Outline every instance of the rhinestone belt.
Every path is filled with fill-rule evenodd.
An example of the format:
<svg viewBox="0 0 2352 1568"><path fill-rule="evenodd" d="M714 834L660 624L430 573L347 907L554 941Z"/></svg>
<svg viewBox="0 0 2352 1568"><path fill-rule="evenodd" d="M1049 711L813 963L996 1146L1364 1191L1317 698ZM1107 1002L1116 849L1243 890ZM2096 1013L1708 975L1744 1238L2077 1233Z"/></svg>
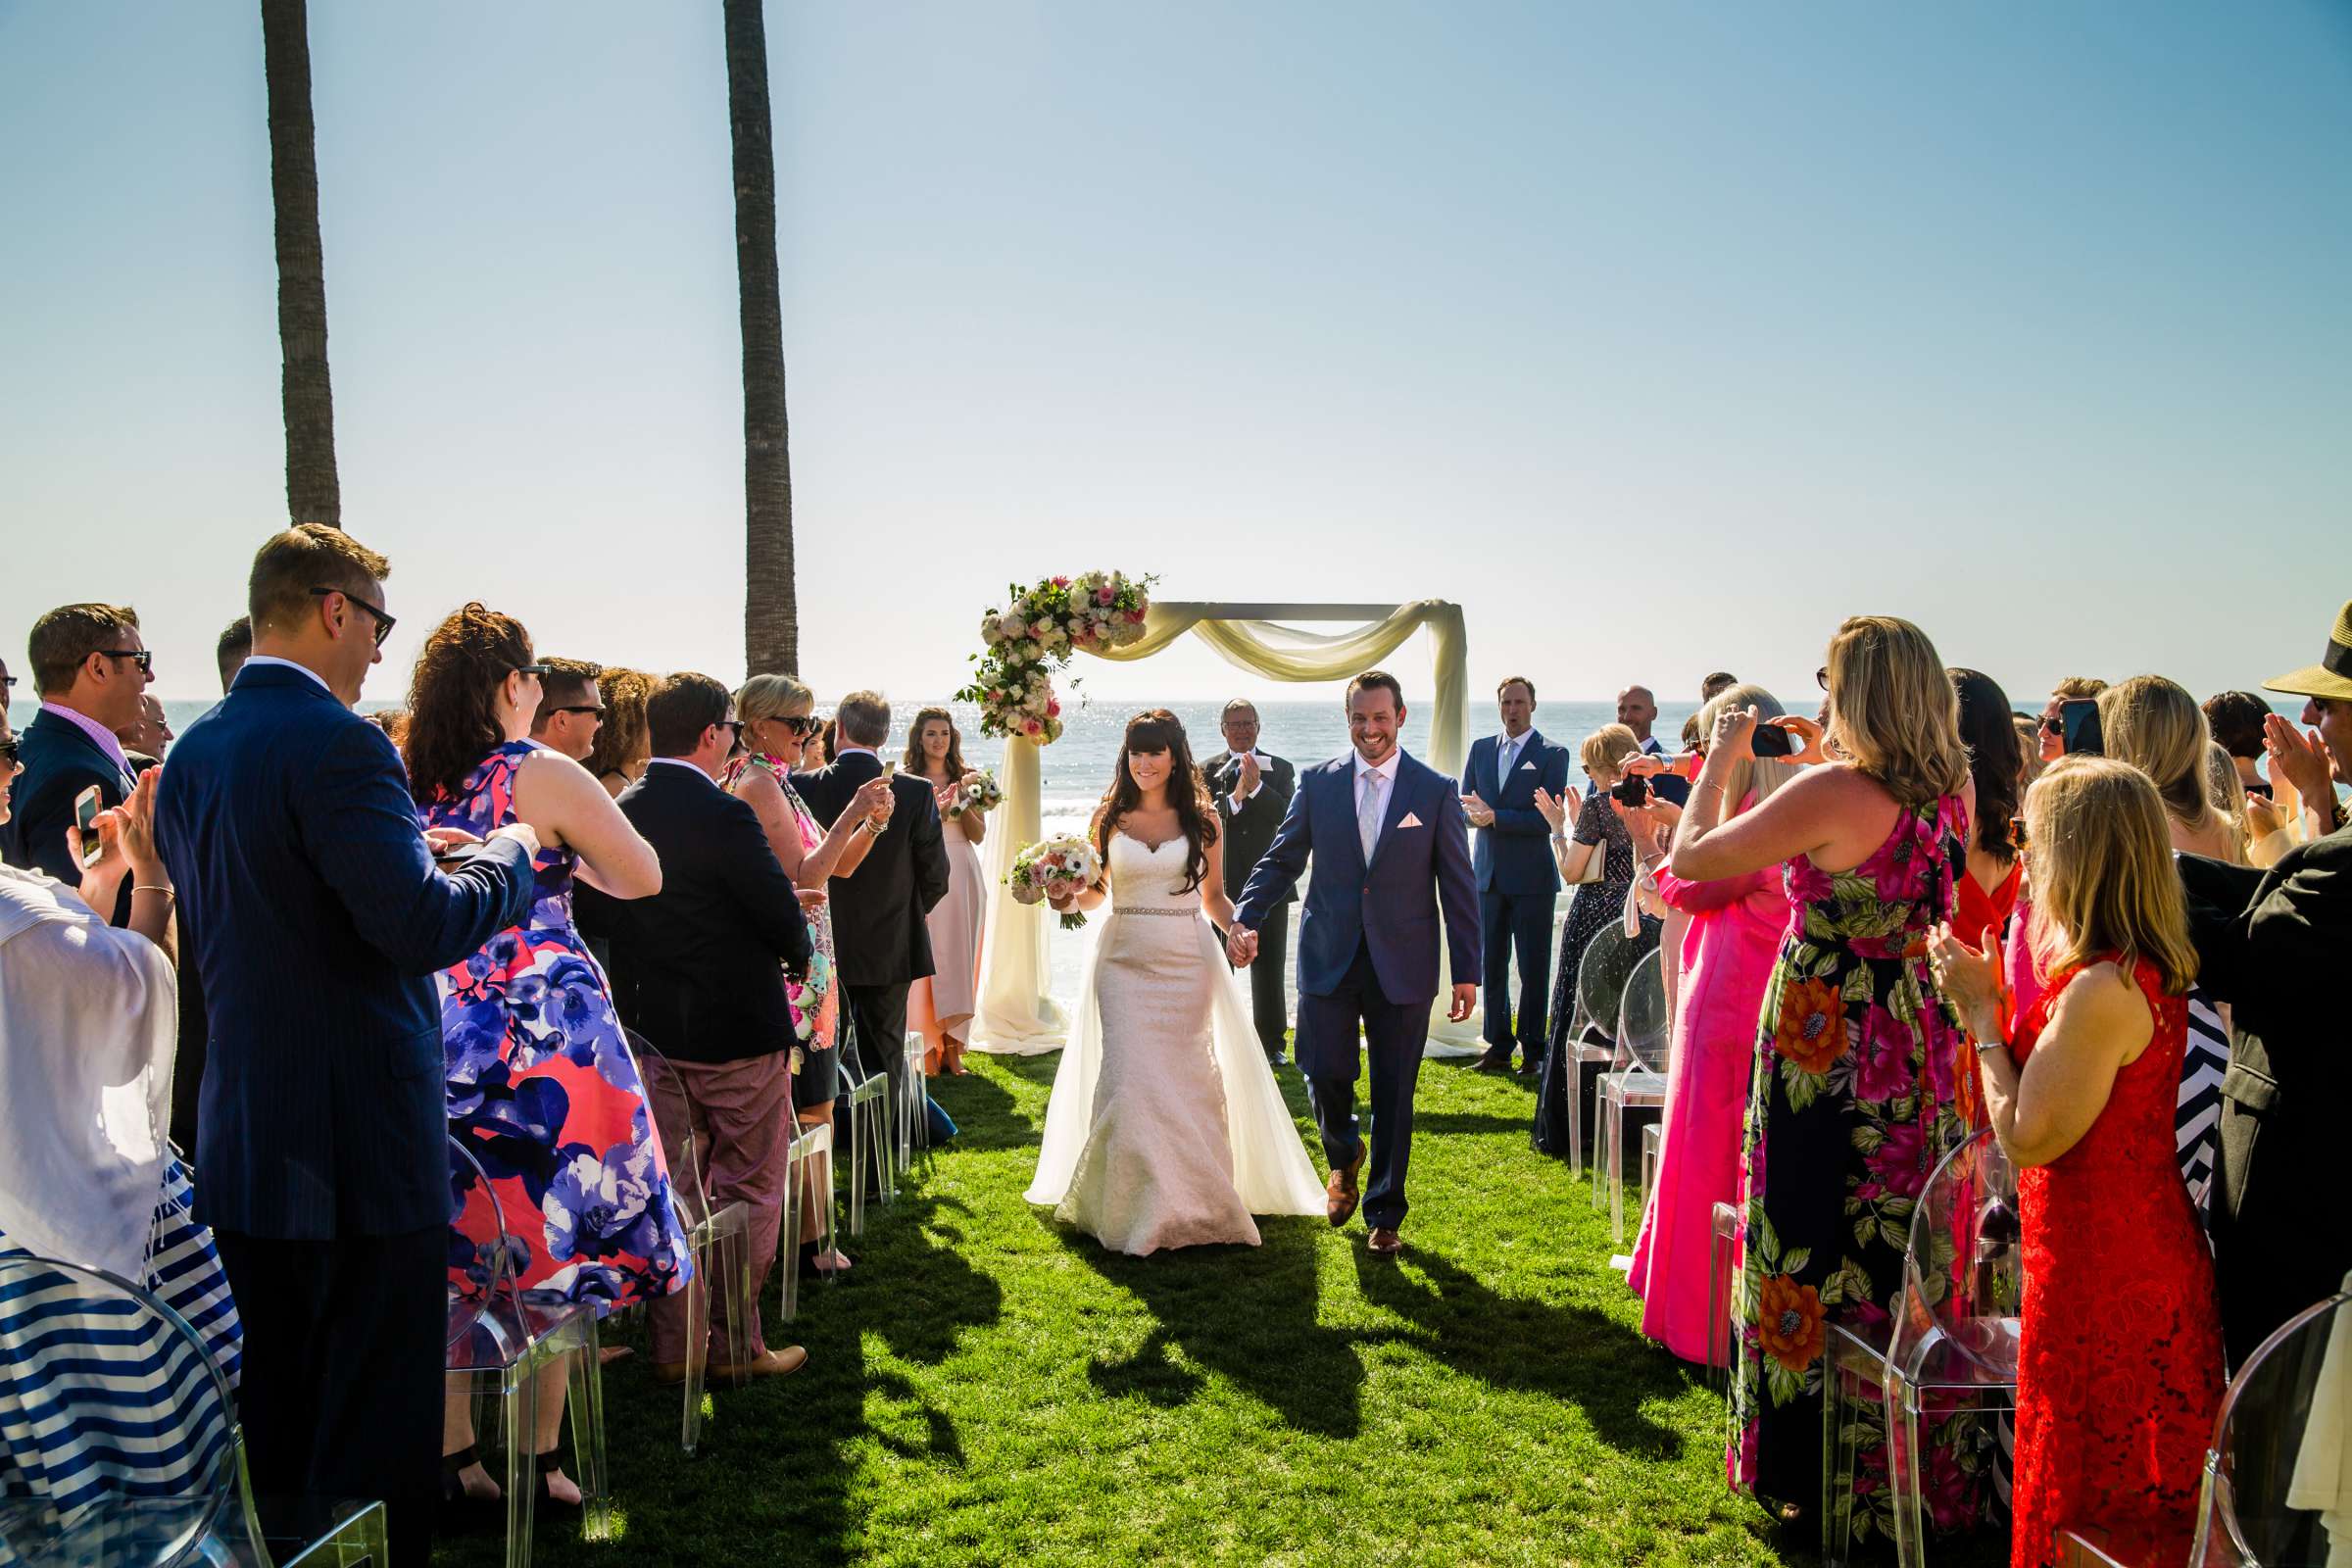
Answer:
<svg viewBox="0 0 2352 1568"><path fill-rule="evenodd" d="M1190 917L1198 912L1189 906L1117 906L1111 910L1115 914L1134 914L1157 916Z"/></svg>

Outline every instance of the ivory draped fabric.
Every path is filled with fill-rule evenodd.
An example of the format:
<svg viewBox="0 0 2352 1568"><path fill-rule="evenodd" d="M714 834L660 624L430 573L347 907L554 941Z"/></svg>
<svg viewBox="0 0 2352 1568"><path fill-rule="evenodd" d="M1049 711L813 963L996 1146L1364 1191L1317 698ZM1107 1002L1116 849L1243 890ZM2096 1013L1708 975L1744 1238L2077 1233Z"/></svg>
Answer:
<svg viewBox="0 0 2352 1568"><path fill-rule="evenodd" d="M1395 607L1160 602L1150 605L1144 638L1123 648L1090 651L1097 657L1124 662L1152 656L1190 631L1242 670L1276 680L1305 682L1344 679L1374 665L1424 628L1430 633L1435 681L1427 762L1442 772L1458 776L1467 747L1466 639L1461 609L1442 600L1425 600ZM976 1049L997 1054L1032 1054L1061 1048L1069 1025L1064 1011L1049 995L1048 911L1043 905L1024 906L1013 901L1004 879L1018 849L1042 838L1041 766L1035 742L1008 739L1000 777L1005 796L985 848L989 907L972 1041ZM1446 1023L1443 987L1430 1031L1433 1054L1475 1050L1477 1019L1458 1025ZM1280 622L1332 620L1361 614L1367 623L1330 634L1302 630Z"/></svg>

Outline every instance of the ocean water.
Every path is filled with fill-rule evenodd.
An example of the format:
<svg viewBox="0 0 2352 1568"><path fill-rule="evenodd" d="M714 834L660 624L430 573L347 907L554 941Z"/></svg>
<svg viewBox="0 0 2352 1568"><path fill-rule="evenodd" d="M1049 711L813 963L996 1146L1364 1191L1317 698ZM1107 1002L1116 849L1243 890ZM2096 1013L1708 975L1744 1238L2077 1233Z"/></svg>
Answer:
<svg viewBox="0 0 2352 1568"><path fill-rule="evenodd" d="M1043 829L1048 836L1082 833L1112 775L1116 753L1128 718L1157 704L1140 700L1100 699L1066 707L1064 736L1041 753ZM1262 723L1258 749L1303 767L1340 755L1348 745L1344 713L1338 702L1255 699ZM1535 726L1550 740L1574 749L1586 734L1616 717L1612 701L1540 703ZM1165 704L1183 725L1198 761L1224 749L1218 725L1223 703L1217 701ZM1067 1002L1078 990L1081 935L1054 930L1052 935L1053 990ZM971 705L947 703L963 734L967 764L995 768L1004 744L979 735L976 710ZM1406 752L1427 760L1428 711L1409 710L1401 743ZM1670 747L1696 704L1663 704L1654 732ZM906 722L925 702L894 703L896 725L884 757L903 755ZM1471 739L1499 730L1491 703L1474 699L1469 733ZM166 702L167 713L175 729L183 729L213 704L198 702ZM363 702L363 711L393 705ZM1289 953L1295 977L1296 942Z"/></svg>

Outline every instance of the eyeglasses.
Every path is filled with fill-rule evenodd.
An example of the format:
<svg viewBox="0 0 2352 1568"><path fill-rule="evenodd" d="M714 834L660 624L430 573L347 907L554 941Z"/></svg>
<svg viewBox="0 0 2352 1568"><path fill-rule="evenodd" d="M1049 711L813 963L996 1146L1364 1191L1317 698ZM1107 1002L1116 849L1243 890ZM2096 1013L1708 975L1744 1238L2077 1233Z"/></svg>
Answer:
<svg viewBox="0 0 2352 1568"><path fill-rule="evenodd" d="M1825 691L1829 691L1829 670L1826 664L1817 670L1817 681L1821 689Z"/></svg>
<svg viewBox="0 0 2352 1568"><path fill-rule="evenodd" d="M548 710L551 714L577 713L597 715L600 719L607 715L608 710L602 706L566 705Z"/></svg>
<svg viewBox="0 0 2352 1568"><path fill-rule="evenodd" d="M105 658L128 660L134 662L141 673L152 673L152 652L145 650L111 650L101 649L94 652Z"/></svg>
<svg viewBox="0 0 2352 1568"><path fill-rule="evenodd" d="M2010 817L2007 827L2007 841L2011 848L2022 853L2029 848L2029 834L2026 817L2020 815Z"/></svg>
<svg viewBox="0 0 2352 1568"><path fill-rule="evenodd" d="M373 619L375 627L374 643L380 650L396 623L396 619L379 607L344 589L314 585L309 591L312 596L322 598L333 595L339 595L368 612Z"/></svg>

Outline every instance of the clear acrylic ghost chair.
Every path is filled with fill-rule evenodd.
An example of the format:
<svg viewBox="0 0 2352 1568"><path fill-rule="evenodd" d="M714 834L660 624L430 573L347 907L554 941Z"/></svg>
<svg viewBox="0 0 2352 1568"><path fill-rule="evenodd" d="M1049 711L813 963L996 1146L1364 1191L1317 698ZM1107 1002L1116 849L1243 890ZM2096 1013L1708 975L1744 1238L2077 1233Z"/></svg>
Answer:
<svg viewBox="0 0 2352 1568"><path fill-rule="evenodd" d="M845 1017L839 1067L846 1088L840 1099L847 1136L846 1162L849 1168L848 1235L863 1235L868 1170L876 1183L876 1200L886 1204L896 1200L892 1130L892 1087L883 1069L867 1071L855 1027Z"/></svg>
<svg viewBox="0 0 2352 1568"><path fill-rule="evenodd" d="M1735 1282L1739 1278L1741 1256L1743 1222L1740 1208L1734 1202L1718 1201L1711 1207L1709 1321L1714 1327L1710 1337L1709 1382L1721 1392L1728 1392L1729 1371L1736 1354L1736 1328L1732 1309Z"/></svg>
<svg viewBox="0 0 2352 1568"><path fill-rule="evenodd" d="M833 1153L835 1129L831 1120L802 1126L795 1117L795 1134L788 1145L784 1210L780 1226L781 1297L780 1321L790 1322L798 1316L800 1236L812 1201L818 1218L818 1240L820 1254L835 1250ZM837 1275L819 1270L820 1277L831 1283Z"/></svg>
<svg viewBox="0 0 2352 1568"><path fill-rule="evenodd" d="M597 1311L590 1302L535 1302L519 1290L513 1271L524 1249L512 1236L496 1194L472 1152L455 1136L450 1142L452 1189L446 1367L450 1388L473 1396L476 1433L486 1404L495 1407L507 1452L504 1486L507 1500L509 1568L528 1568L532 1547L532 1520L539 1484L532 1447L537 1428L537 1372L551 1360L567 1354L568 1407L585 1540L603 1540L610 1534ZM467 1220L485 1239L475 1241L463 1222Z"/></svg>
<svg viewBox="0 0 2352 1568"><path fill-rule="evenodd" d="M1641 1160L1642 1178L1641 1184L1645 1205L1649 1195L1655 1191L1657 1169L1662 1152L1663 1122L1650 1122L1642 1126Z"/></svg>
<svg viewBox="0 0 2352 1568"><path fill-rule="evenodd" d="M1616 1056L1615 1035L1624 988L1640 956L1636 939L1625 937L1620 921L1612 919L1587 943L1579 960L1575 998L1560 1069L1567 1076L1570 1172L1597 1168L1598 1149L1592 1150L1590 1164L1585 1142L1586 1106L1584 1096L1585 1068L1590 1065L1606 1072Z"/></svg>
<svg viewBox="0 0 2352 1568"><path fill-rule="evenodd" d="M684 1290L686 1365L681 1431L682 1450L691 1456L698 1450L702 1424L713 1298L720 1303L729 1365L740 1366L750 1360L750 1208L744 1201L713 1205L703 1171L703 1145L695 1132L683 1076L656 1047L632 1030L625 1038L638 1062L668 1166L672 1193L685 1227L696 1279Z"/></svg>
<svg viewBox="0 0 2352 1568"><path fill-rule="evenodd" d="M2337 1293L2299 1313L2278 1328L2250 1354L2225 1392L2203 1468L2198 1526L2189 1559L2190 1568L2298 1568L2342 1560L2348 1547L2332 1542L2319 1510L2352 1503L2352 1274Z"/></svg>
<svg viewBox="0 0 2352 1568"><path fill-rule="evenodd" d="M1660 1107L1664 1104L1671 1021L1666 1005L1660 951L1654 944L1636 962L1621 997L1614 1061L1598 1080L1595 1112L1595 1148L1605 1156L1613 1246L1624 1244L1624 1130L1628 1112L1640 1107Z"/></svg>
<svg viewBox="0 0 2352 1568"><path fill-rule="evenodd" d="M930 1156L930 1132L924 1037L917 1031L906 1034L902 1048L902 1074L893 1113L898 1169L902 1175L911 1176L918 1155L927 1163Z"/></svg>
<svg viewBox="0 0 2352 1568"><path fill-rule="evenodd" d="M1971 1412L2014 1409L2020 1309L2025 1280L2015 1171L1989 1129L1979 1129L1943 1156L1929 1176L1912 1213L1900 1298L1889 1321L1870 1329L1835 1322L1826 1325L1822 1524L1824 1563L1843 1564L1852 1539L1852 1500L1863 1411L1875 1402L1882 1411L1897 1561L1904 1566L1925 1564L1923 1423Z"/></svg>

